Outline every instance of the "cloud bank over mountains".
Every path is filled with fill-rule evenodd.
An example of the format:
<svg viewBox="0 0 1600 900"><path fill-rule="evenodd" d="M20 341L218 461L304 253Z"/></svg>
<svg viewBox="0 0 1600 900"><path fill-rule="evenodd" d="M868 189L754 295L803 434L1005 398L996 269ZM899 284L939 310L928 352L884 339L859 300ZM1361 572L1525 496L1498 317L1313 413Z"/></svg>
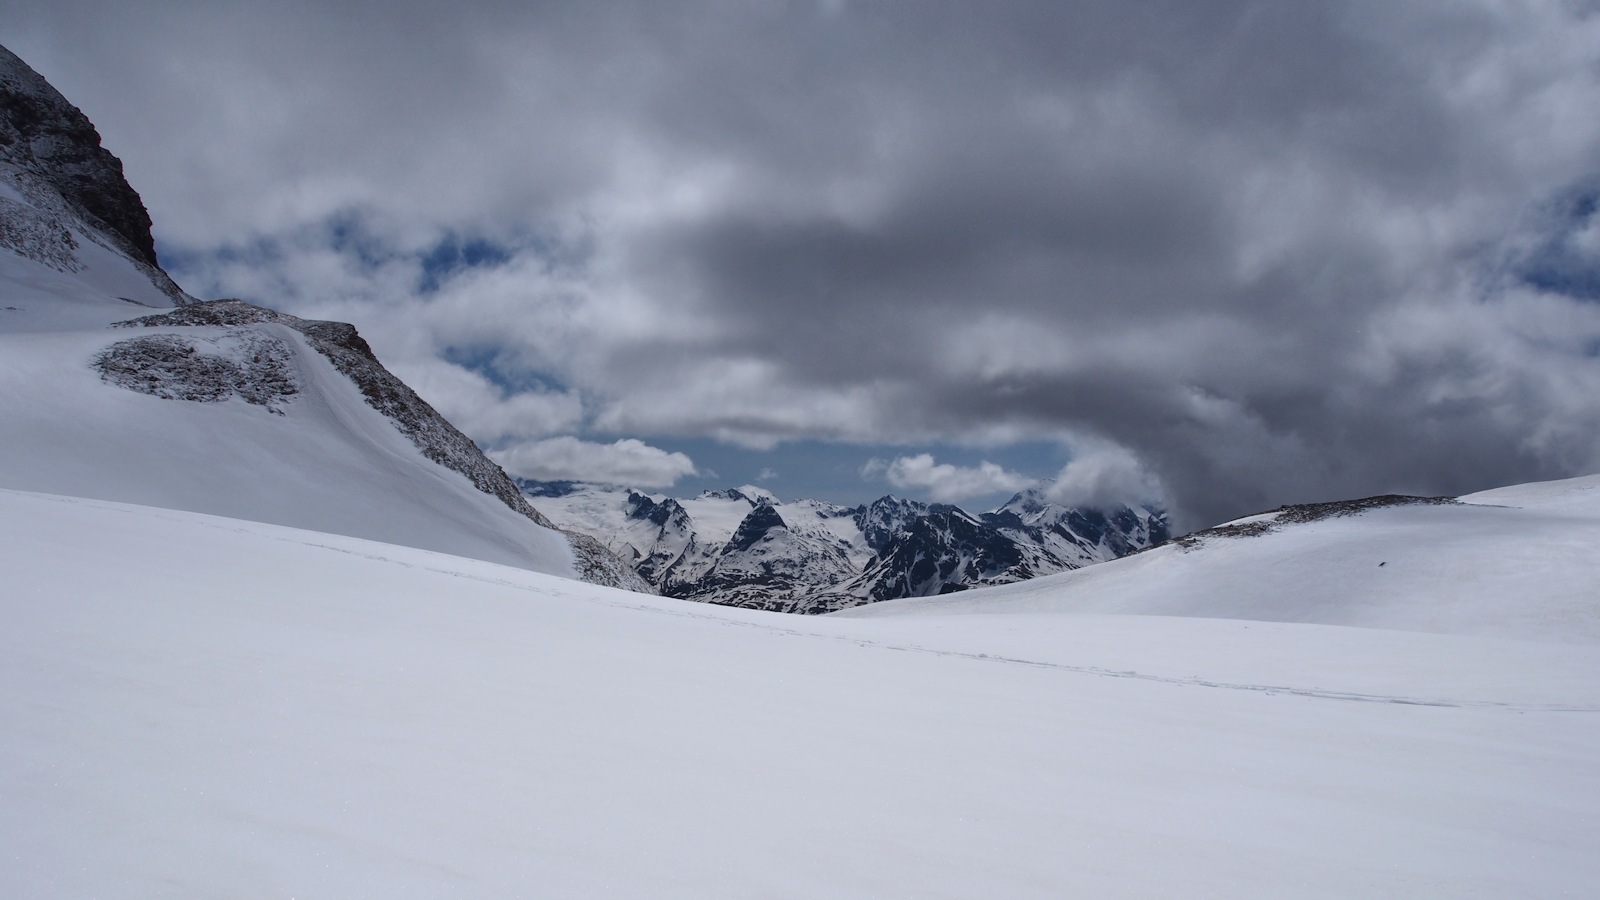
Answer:
<svg viewBox="0 0 1600 900"><path fill-rule="evenodd" d="M858 442L888 482L954 491L960 479L1052 474L952 465L924 454L934 444L992 448L1039 440L1080 449L1056 489L1086 496L1157 490L1192 524L1286 503L1382 492L1447 493L1600 469L1600 18L1594 3L1448 2L1000 2L975 6L898 3L733 3L169 4L153 9L99 2L18 0L0 18L10 45L90 113L152 211L163 259L192 293L243 296L299 314L358 321L384 360L505 461L576 448L575 464L640 466L658 480L696 467L671 441L709 437L757 450L796 440Z"/></svg>

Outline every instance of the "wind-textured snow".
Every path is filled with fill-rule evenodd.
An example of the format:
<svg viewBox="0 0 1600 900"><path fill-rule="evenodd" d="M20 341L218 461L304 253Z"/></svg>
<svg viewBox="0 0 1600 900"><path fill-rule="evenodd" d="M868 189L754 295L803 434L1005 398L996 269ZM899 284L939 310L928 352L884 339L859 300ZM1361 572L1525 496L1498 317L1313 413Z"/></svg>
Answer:
<svg viewBox="0 0 1600 900"><path fill-rule="evenodd" d="M874 618L796 617L653 598L436 553L192 513L0 490L0 718L0 885L7 896L604 897L1586 897L1600 871L1600 649L1592 638L1573 643L1243 620L1046 613L944 615L932 603L864 606L902 614ZM1542 584L1586 577L1596 546L1531 549L1546 534L1503 536L1504 583L1453 582L1461 601L1513 623L1547 600ZM1329 579L1328 558L1291 549L1254 558L1285 570L1242 587L1257 610L1299 603L1276 582ZM1430 519L1405 532L1407 565L1454 567L1476 524ZM1070 600L1071 576L1024 584L1039 596ZM1017 587L971 591L950 600L970 611ZM1359 526L1375 513L1302 527ZM1186 559L1248 545L1218 541ZM1405 593L1367 598L1407 607ZM1082 571L1126 569L1144 556Z"/></svg>

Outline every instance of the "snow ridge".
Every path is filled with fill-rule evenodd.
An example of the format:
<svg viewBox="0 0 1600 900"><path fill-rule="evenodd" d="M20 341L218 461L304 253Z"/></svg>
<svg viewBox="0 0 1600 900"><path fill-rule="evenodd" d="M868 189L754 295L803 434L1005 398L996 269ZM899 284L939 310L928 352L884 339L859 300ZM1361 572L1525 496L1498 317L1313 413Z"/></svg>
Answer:
<svg viewBox="0 0 1600 900"><path fill-rule="evenodd" d="M1255 537L1272 532L1284 525L1309 523L1329 518L1357 515L1371 510L1401 506L1454 504L1460 502L1455 498L1387 494L1353 500L1283 506L1271 512L1247 517L1177 538L1173 542L1186 549L1192 549L1213 538Z"/></svg>
<svg viewBox="0 0 1600 900"><path fill-rule="evenodd" d="M480 452L476 445L381 364L354 326L345 323L307 320L233 299L196 303L167 313L152 315L117 323L117 327L167 327L178 326L235 328L262 323L285 324L306 336L311 344L359 387L370 406L387 416L430 460L466 475L478 489L499 498L507 506L544 527L556 527L528 503L503 471Z"/></svg>
<svg viewBox="0 0 1600 900"><path fill-rule="evenodd" d="M609 554L599 542L555 525L530 504L510 478L469 439L381 363L353 325L338 322L307 320L233 299L193 303L168 312L117 323L115 327L216 327L230 329L230 334L247 334L250 326L268 323L285 325L304 335L310 344L358 387L367 403L391 421L428 459L466 476L475 488L500 500L506 506L540 526L563 532L572 545L581 577L592 582L650 593L650 586L622 561L606 559ZM132 347L113 357L129 374L117 376L139 383L153 372L183 367L184 390L203 393L215 382L210 372L198 373L174 361L183 358L182 347L196 347L184 337L158 336L113 346L112 351L127 344L169 339L159 346L169 354L165 360L141 366L119 361L140 355Z"/></svg>

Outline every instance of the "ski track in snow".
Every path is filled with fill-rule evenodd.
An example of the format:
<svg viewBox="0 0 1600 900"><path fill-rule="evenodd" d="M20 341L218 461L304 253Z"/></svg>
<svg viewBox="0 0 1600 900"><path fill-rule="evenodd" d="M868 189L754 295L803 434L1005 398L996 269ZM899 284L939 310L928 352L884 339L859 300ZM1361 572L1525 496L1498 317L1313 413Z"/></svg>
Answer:
<svg viewBox="0 0 1600 900"><path fill-rule="evenodd" d="M424 565L387 555L269 533L221 518L166 514L162 509L138 509L139 516L189 524L332 552L396 566L563 600L711 622L727 627L749 628L777 635L836 641L867 649L902 652L1034 668L1104 678L1128 679L1171 685L1315 699L1449 709L1496 710L1515 713L1600 713L1600 706L1549 704L1524 704L1493 701L1354 692L1315 688L1231 682L1194 677L1183 677L982 653L876 641L855 636L827 634L765 622L741 620L711 613L685 601L680 609L625 602L626 593L618 591L618 599L603 599L588 593L569 593L556 588L532 585L513 579L502 579L446 567ZM67 504L78 504L101 510L130 514L135 511L89 499L4 491Z"/></svg>

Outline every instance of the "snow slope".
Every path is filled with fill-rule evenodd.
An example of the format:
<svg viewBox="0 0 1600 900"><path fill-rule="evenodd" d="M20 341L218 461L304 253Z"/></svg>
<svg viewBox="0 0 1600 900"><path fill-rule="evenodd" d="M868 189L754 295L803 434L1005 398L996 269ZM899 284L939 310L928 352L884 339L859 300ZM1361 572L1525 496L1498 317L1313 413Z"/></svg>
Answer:
<svg viewBox="0 0 1600 900"><path fill-rule="evenodd" d="M205 403L160 398L108 384L92 365L97 354L118 342L167 333L227 351L223 328L110 329L109 325L150 311L104 292L109 289L132 291L142 279L152 303L160 294L128 260L84 241L82 270L67 273L0 249L0 487L106 499L230 516L427 548L557 574L574 575L572 550L561 534L534 525L493 497L475 490L465 477L430 461L386 419L368 405L355 385L290 327L266 323L243 329L285 344L298 392L276 410L237 398Z"/></svg>
<svg viewBox="0 0 1600 900"><path fill-rule="evenodd" d="M7 896L594 897L1434 897L1587 896L1600 872L1600 646L1560 643L1307 624L1047 613L800 618L630 594L460 557L193 513L0 490L0 863L0 893ZM1541 581L1572 577L1561 558L1517 552L1503 534L1501 557L1520 569L1521 603L1539 604ZM1028 583L1036 598L1067 591L1071 578ZM969 609L1009 588L973 592L954 601ZM1296 558L1304 580L1325 560L1310 550ZM1424 547L1389 562L1420 565ZM1140 556L1091 571L1145 564Z"/></svg>
<svg viewBox="0 0 1600 900"><path fill-rule="evenodd" d="M240 517L400 543L607 583L649 587L590 538L558 533L524 500L501 470L380 365L350 325L304 322L235 303L198 304L159 268L147 210L89 120L27 64L0 46L0 486L120 500ZM113 331L110 325L176 307L152 327Z"/></svg>
<svg viewBox="0 0 1600 900"><path fill-rule="evenodd" d="M1600 644L1600 475L1505 488L1462 497L1457 504L1396 506L1279 527L1258 536L1208 536L1190 548L1175 542L1126 558L1030 582L938 598L890 601L839 615L884 615L968 613L1110 613L1298 622ZM1272 522L1275 513L1240 521Z"/></svg>

